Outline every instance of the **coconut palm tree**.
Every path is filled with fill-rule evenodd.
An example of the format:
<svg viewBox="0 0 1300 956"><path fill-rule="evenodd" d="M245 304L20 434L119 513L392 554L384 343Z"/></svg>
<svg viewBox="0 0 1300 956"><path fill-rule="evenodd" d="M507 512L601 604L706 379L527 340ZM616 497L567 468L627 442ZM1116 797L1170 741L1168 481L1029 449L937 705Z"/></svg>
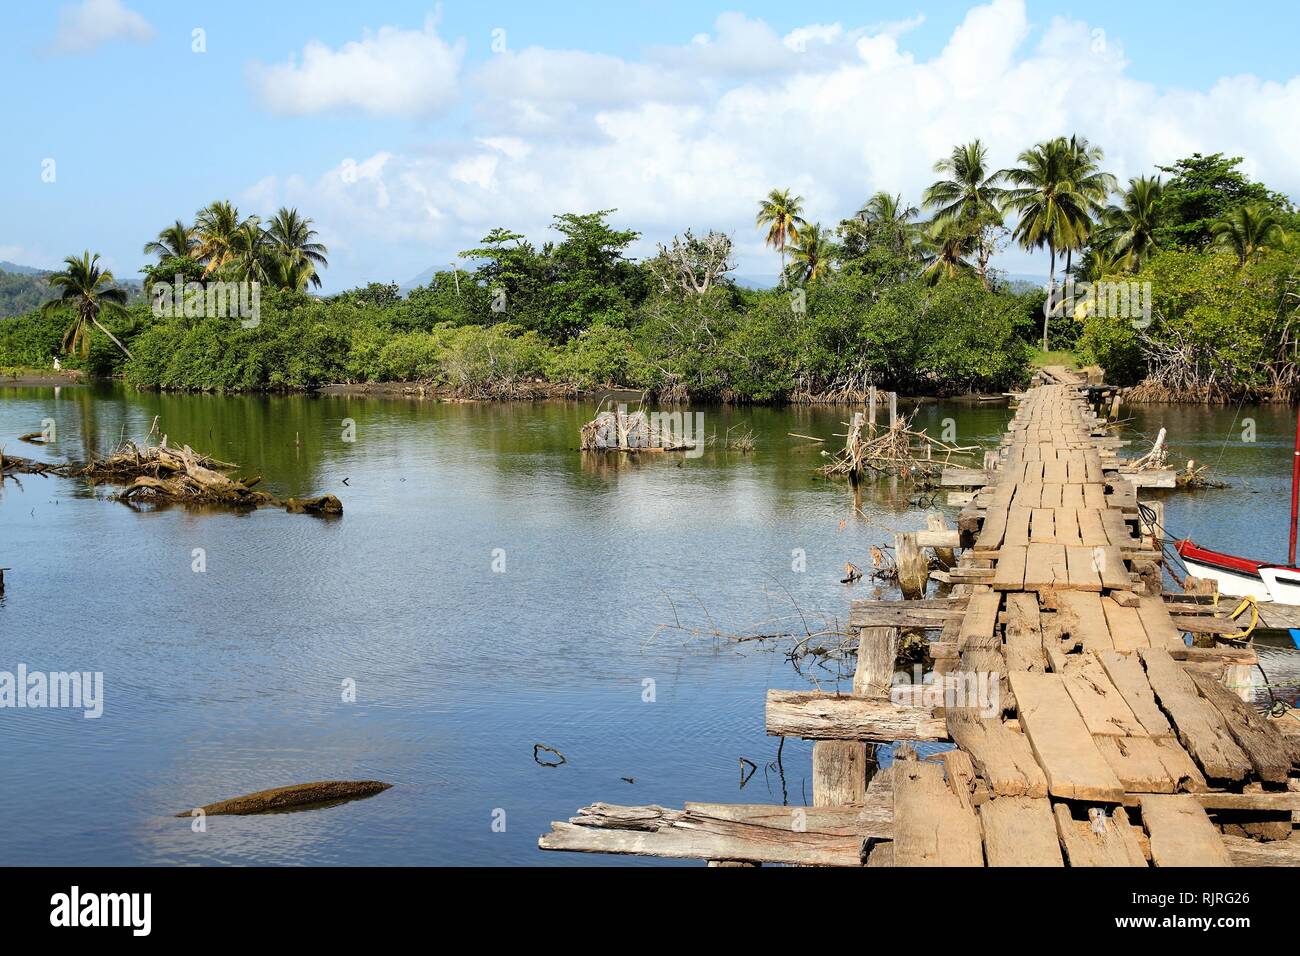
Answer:
<svg viewBox="0 0 1300 956"><path fill-rule="evenodd" d="M230 238L228 255L226 261L230 266L233 273L239 280L263 282L268 279L268 266L274 258L274 252L266 231L262 227L258 217L251 216L241 223Z"/></svg>
<svg viewBox="0 0 1300 956"><path fill-rule="evenodd" d="M1233 210L1211 227L1215 248L1232 251L1237 255L1239 264L1244 265L1265 248L1278 246L1284 242L1285 234L1280 221L1274 210L1265 205L1256 203L1244 205Z"/></svg>
<svg viewBox="0 0 1300 956"><path fill-rule="evenodd" d="M48 275L47 280L51 288L60 290L58 297L47 302L42 307L42 312L51 313L63 308L74 309L75 318L64 334L62 345L65 352L78 352L84 357L89 354L91 328L98 328L130 359L132 354L99 320L100 314L125 315L126 292L117 286L112 271L100 269L98 253L92 255L87 249L81 257L69 256L64 259L65 269Z"/></svg>
<svg viewBox="0 0 1300 956"><path fill-rule="evenodd" d="M1044 308L1042 348L1047 351L1049 315L1055 306L1057 254L1060 250L1079 247L1087 231L1091 208L1096 199L1079 192L1075 178L1078 158L1069 141L1061 136L1026 149L1018 158L1020 165L1003 171L1004 180L1010 184L1005 194L1008 207L1017 211L1020 217L1012 236L1026 249L1048 248L1049 257L1048 298Z"/></svg>
<svg viewBox="0 0 1300 956"><path fill-rule="evenodd" d="M162 230L156 239L146 244L143 249L145 254L157 254L160 261L170 258L183 258L193 255L199 246L192 227L188 226L178 219L170 226Z"/></svg>
<svg viewBox="0 0 1300 956"><path fill-rule="evenodd" d="M875 193L855 215L859 220L875 226L893 251L901 255L907 255L913 246L916 227L912 220L919 213L917 207L904 203L901 194L892 195L882 190Z"/></svg>
<svg viewBox="0 0 1300 956"><path fill-rule="evenodd" d="M791 253L791 269L802 282L812 282L822 277L830 269L834 251L834 247L830 232L822 227L820 223L803 226L799 231Z"/></svg>
<svg viewBox="0 0 1300 956"><path fill-rule="evenodd" d="M306 274L313 285L320 286L319 270L328 268L327 247L314 240L317 234L311 227L312 220L301 216L296 209L282 207L271 220L267 230L267 237L276 258L296 264L307 263L312 267L304 273L300 271L294 274Z"/></svg>
<svg viewBox="0 0 1300 956"><path fill-rule="evenodd" d="M198 254L205 262L204 274L208 275L224 267L234 256L235 237L241 226L238 209L228 201L216 201L198 212L196 218L195 231L198 241Z"/></svg>
<svg viewBox="0 0 1300 956"><path fill-rule="evenodd" d="M1103 149L1091 145L1086 138L1073 134L1067 142L1070 176L1074 183L1076 191L1083 201L1084 216L1078 223L1078 230L1074 240L1065 246L1066 257L1065 272L1070 272L1074 252L1083 250L1090 241L1095 221L1103 215L1108 198L1119 187L1113 175L1102 170L1100 165L1104 158Z"/></svg>
<svg viewBox="0 0 1300 956"><path fill-rule="evenodd" d="M1118 203L1108 206L1103 216L1102 245L1107 246L1110 253L1122 259L1127 270L1136 272L1157 249L1156 230L1159 224L1159 205L1163 187L1161 178L1140 176L1131 178Z"/></svg>
<svg viewBox="0 0 1300 956"><path fill-rule="evenodd" d="M316 274L314 264L308 259L295 259L276 255L268 264L268 276L277 288L305 292L309 284L319 285L319 279Z"/></svg>
<svg viewBox="0 0 1300 956"><path fill-rule="evenodd" d="M944 176L927 188L923 195L923 205L932 211L934 222L964 221L973 227L976 239L977 271L987 287L987 265L993 251L993 228L1000 225L1003 219L1003 171L990 170L987 161L987 150L978 138L966 144L955 146L949 156L936 162L933 169Z"/></svg>
<svg viewBox="0 0 1300 956"><path fill-rule="evenodd" d="M960 219L949 219L929 223L923 236L922 275L929 284L976 273L977 269L969 260L970 256L977 253L979 248L978 230L973 223Z"/></svg>
<svg viewBox="0 0 1300 956"><path fill-rule="evenodd" d="M1129 255L1115 251L1114 245L1104 244L1093 244L1079 260L1075 268L1076 277L1081 281L1096 283L1108 276L1118 275L1131 269L1131 261Z"/></svg>
<svg viewBox="0 0 1300 956"><path fill-rule="evenodd" d="M785 257L787 245L798 240L800 229L808 224L801 216L803 199L799 196L791 196L789 190L779 190L773 189L764 200L760 201L760 209L756 218L756 225L760 228L767 227L766 243L780 251L782 284L786 283Z"/></svg>

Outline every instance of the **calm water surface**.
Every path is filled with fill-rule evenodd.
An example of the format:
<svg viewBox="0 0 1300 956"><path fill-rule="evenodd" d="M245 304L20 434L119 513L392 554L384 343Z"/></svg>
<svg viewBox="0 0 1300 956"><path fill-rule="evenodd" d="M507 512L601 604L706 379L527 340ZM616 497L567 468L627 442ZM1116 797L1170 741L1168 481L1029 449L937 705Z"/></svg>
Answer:
<svg viewBox="0 0 1300 956"><path fill-rule="evenodd" d="M595 411L582 403L462 405L380 398L167 396L105 388L0 388L0 440L11 455L76 460L146 434L156 417L170 440L237 463L277 496L336 493L346 514L331 521L266 509L246 514L183 509L137 511L71 479L28 477L0 491L0 566L12 567L0 606L0 669L103 671L104 716L88 721L77 711L0 709L0 864L586 864L632 860L538 852L537 835L592 801L679 806L686 801L806 802L810 745L789 740L777 767L777 741L763 734L763 700L768 687L809 687L775 646L710 639L689 629L749 632L807 615L845 615L849 597L873 595L871 584L840 585L845 560L867 565L869 547L926 523L912 491L883 484L869 490L858 514L846 487L817 479L818 448L787 435L841 433L846 410L704 409L707 432L753 429L756 451L595 461L576 450L578 429ZM1233 411L1174 408L1143 411L1136 424L1149 434L1167 424L1176 457L1211 461L1234 488L1166 497L1170 529L1260 557L1284 557L1292 422L1286 410L1250 408L1258 441L1243 444ZM377 797L327 809L268 817L214 817L200 834L175 812L258 789L327 778L380 778L396 785ZM916 420L936 435L951 416L961 443L995 443L1010 413L1000 406L923 405ZM44 450L15 440L53 417L59 440ZM533 762L535 742L560 749L569 762L554 769ZM356 420L356 442L342 442L342 419ZM741 789L741 757L760 768ZM806 551L806 572L792 572L793 549ZM357 702L343 702L342 683L355 680ZM206 572L193 571L194 549L204 549Z"/></svg>

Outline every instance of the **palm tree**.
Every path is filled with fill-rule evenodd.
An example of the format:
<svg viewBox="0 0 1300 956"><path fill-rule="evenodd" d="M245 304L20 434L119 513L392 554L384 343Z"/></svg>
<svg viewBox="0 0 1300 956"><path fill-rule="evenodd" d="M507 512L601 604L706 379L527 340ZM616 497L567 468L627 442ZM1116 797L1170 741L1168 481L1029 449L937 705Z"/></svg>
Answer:
<svg viewBox="0 0 1300 956"><path fill-rule="evenodd" d="M62 345L65 352L79 351L83 358L89 354L91 326L97 328L106 334L128 358L132 357L130 351L98 320L101 314L125 314L126 291L117 287L112 271L99 269L99 254L92 255L87 249L81 257L69 256L64 259L65 269L48 275L47 280L52 288L61 290L59 296L42 305L42 312L51 313L63 308L72 308L75 312L75 319L64 334Z"/></svg>
<svg viewBox="0 0 1300 956"><path fill-rule="evenodd" d="M238 210L230 201L216 201L198 212L194 229L198 239L198 255L206 261L204 275L210 274L224 267L234 256L233 246L236 234L241 226Z"/></svg>
<svg viewBox="0 0 1300 956"><path fill-rule="evenodd" d="M915 206L905 204L900 194L892 195L882 190L872 195L868 201L856 214L857 218L876 227L894 252L905 256L910 250L914 241L915 226L912 221L919 211Z"/></svg>
<svg viewBox="0 0 1300 956"><path fill-rule="evenodd" d="M319 279L316 274L314 265L309 259L295 259L277 256L271 260L268 270L271 281L279 288L301 292L305 292L309 284L320 285Z"/></svg>
<svg viewBox="0 0 1300 956"><path fill-rule="evenodd" d="M939 221L932 221L928 226L923 237L924 251L922 256L923 268L922 275L929 284L970 274L977 271L968 258L973 253L977 253L979 246L978 231L972 223L959 219L950 219Z"/></svg>
<svg viewBox="0 0 1300 956"><path fill-rule="evenodd" d="M176 220L174 224L162 230L156 239L146 244L143 249L145 254L157 254L160 261L170 258L184 258L193 255L199 246L193 228L184 224L181 220Z"/></svg>
<svg viewBox="0 0 1300 956"><path fill-rule="evenodd" d="M798 240L800 229L808 223L801 217L803 198L799 196L791 196L789 190L779 190L773 189L766 198L760 202L760 209L756 218L756 225L760 228L766 226L768 230L765 241L780 252L782 284L786 284L785 256L787 245Z"/></svg>
<svg viewBox="0 0 1300 956"><path fill-rule="evenodd" d="M1118 185L1113 175L1103 171L1100 165L1105 156L1100 147L1093 147L1084 136L1072 135L1067 142L1070 176L1074 183L1076 191L1083 201L1085 214L1078 224L1078 234L1073 241L1065 246L1066 255L1065 272L1070 272L1073 254L1077 250L1081 251L1089 242L1095 220L1103 215L1106 203L1111 193L1116 190Z"/></svg>
<svg viewBox="0 0 1300 956"><path fill-rule="evenodd" d="M273 258L273 252L268 237L267 231L262 228L258 217L251 216L241 223L230 238L228 255L226 260L236 277L241 280L262 282L268 278L268 264Z"/></svg>
<svg viewBox="0 0 1300 956"><path fill-rule="evenodd" d="M1012 235L1026 250L1047 247L1049 254L1048 298L1044 308L1042 348L1047 351L1049 316L1055 305L1056 279L1056 258L1059 250L1077 247L1086 233L1093 199L1079 192L1074 178L1078 158L1067 139L1060 137L1039 144L1021 153L1017 161L1022 165L1002 171L1004 178L1010 185L1005 194L1008 207L1019 211L1020 217Z"/></svg>
<svg viewBox="0 0 1300 956"><path fill-rule="evenodd" d="M1237 255L1239 264L1244 265L1266 247L1276 247L1284 242L1285 234L1280 221L1274 210L1265 205L1256 203L1242 206L1233 210L1211 227L1215 248L1233 251Z"/></svg>
<svg viewBox="0 0 1300 956"><path fill-rule="evenodd" d="M1160 178L1140 176L1129 180L1128 186L1121 195L1119 203L1108 206L1103 216L1105 245L1112 254L1123 259L1127 270L1137 272L1158 247L1156 236L1159 206L1163 186Z"/></svg>
<svg viewBox="0 0 1300 956"><path fill-rule="evenodd" d="M1079 260L1076 267L1076 275L1079 280L1094 283L1099 282L1107 276L1117 275L1131 269L1131 261L1128 255L1116 251L1114 246L1105 244L1099 245L1093 244Z"/></svg>
<svg viewBox="0 0 1300 956"><path fill-rule="evenodd" d="M975 228L978 274L987 287L987 263L993 251L991 228L1002 223L1003 171L990 171L987 162L987 150L978 138L966 144L955 146L949 157L936 162L933 169L944 176L926 189L923 195L923 205L934 210L933 222L963 221Z"/></svg>
<svg viewBox="0 0 1300 956"><path fill-rule="evenodd" d="M305 273L313 285L320 286L319 270L328 268L327 247L313 239L318 235L311 227L312 220L300 216L297 210L282 207L271 220L267 230L267 236L277 259L288 261L296 266L306 263L311 267Z"/></svg>
<svg viewBox="0 0 1300 956"><path fill-rule="evenodd" d="M834 247L829 230L824 230L819 222L800 229L791 256L792 260L791 265L802 282L811 282L821 278L830 267L834 251Z"/></svg>

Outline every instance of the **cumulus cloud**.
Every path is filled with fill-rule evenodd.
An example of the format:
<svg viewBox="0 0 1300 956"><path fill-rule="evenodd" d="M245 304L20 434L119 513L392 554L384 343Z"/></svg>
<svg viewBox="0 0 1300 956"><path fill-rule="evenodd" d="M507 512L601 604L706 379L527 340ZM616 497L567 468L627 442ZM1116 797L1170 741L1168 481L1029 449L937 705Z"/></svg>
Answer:
<svg viewBox="0 0 1300 956"><path fill-rule="evenodd" d="M444 110L456 96L465 43L448 43L438 35L436 17L427 18L422 30L407 30L387 25L334 49L316 40L305 44L300 60L293 56L285 63L271 65L256 63L249 66L249 81L264 105L279 114L309 114L335 110L354 110L383 115L427 116Z"/></svg>
<svg viewBox="0 0 1300 956"><path fill-rule="evenodd" d="M149 42L154 36L154 29L141 15L125 7L120 0L84 0L80 3L62 6L59 11L59 24L53 47L56 52L68 54L87 53L106 43L119 40Z"/></svg>
<svg viewBox="0 0 1300 956"><path fill-rule="evenodd" d="M640 253L685 227L721 229L735 234L742 272L777 271L752 222L758 198L776 186L804 195L809 218L830 225L857 210L871 193L882 188L916 202L933 176L930 166L956 144L980 136L995 166L1011 165L1020 151L1045 137L1078 132L1106 149L1106 166L1123 180L1199 150L1243 154L1253 175L1300 196L1300 174L1292 160L1300 150L1300 77L1279 84L1250 76L1226 77L1204 90L1163 89L1133 77L1119 42L1099 39L1091 24L1062 18L1031 26L1022 0L996 0L971 10L937 54L920 60L905 48L907 23L860 28L818 24L780 36L765 24L735 15L719 18L714 33L672 50L650 49L640 61L539 49L489 63L472 85L480 112L468 139L440 142L426 151L392 151L338 166L310 182L274 184L278 196L295 199L356 242L414 242L432 255L467 248L493 226L509 225L541 240L553 213L618 207L617 221L645 231Z"/></svg>

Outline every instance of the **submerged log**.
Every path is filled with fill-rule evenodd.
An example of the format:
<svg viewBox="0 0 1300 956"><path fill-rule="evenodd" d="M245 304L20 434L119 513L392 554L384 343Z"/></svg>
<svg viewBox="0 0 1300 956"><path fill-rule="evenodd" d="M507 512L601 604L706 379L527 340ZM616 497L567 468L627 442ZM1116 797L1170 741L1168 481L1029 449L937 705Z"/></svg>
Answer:
<svg viewBox="0 0 1300 956"><path fill-rule="evenodd" d="M309 498L290 498L284 501L285 510L290 513L306 513L322 515L334 515L341 514L343 510L342 504L338 498L329 494Z"/></svg>
<svg viewBox="0 0 1300 956"><path fill-rule="evenodd" d="M391 788L391 784L379 781L324 781L295 785L260 791L197 808L207 815L248 815L306 809L369 797ZM176 813L177 818L195 815L195 811Z"/></svg>

